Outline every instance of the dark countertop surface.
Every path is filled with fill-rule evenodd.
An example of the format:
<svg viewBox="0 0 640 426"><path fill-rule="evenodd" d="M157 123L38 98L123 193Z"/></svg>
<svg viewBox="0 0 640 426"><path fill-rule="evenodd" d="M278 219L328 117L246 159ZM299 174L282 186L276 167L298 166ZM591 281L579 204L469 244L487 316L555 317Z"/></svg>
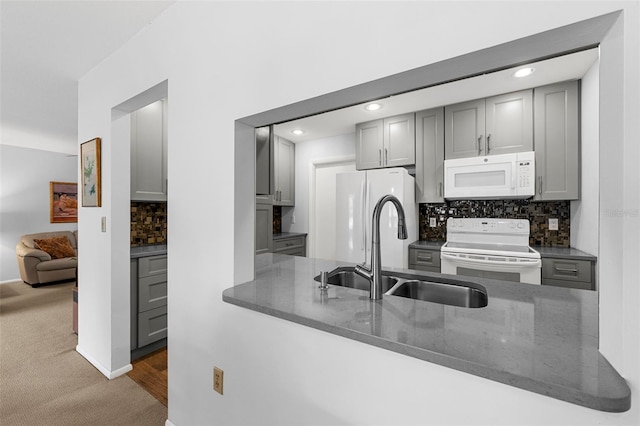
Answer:
<svg viewBox="0 0 640 426"><path fill-rule="evenodd" d="M424 249L439 250L445 242L443 241L429 241L419 240L410 244L409 247L410 248Z"/></svg>
<svg viewBox="0 0 640 426"><path fill-rule="evenodd" d="M313 277L345 263L267 253L256 257L256 273L255 280L226 289L222 294L225 302L454 369L572 403L603 411L622 412L630 408L630 390L625 381L598 350L598 293L571 289L470 278L464 279L487 288L488 306L476 309L457 307L385 295L381 301L370 301L367 292L331 285L328 291L321 291ZM452 280L460 277L423 272L422 276L434 280ZM397 274L404 270L394 269Z"/></svg>
<svg viewBox="0 0 640 426"><path fill-rule="evenodd" d="M163 255L167 254L167 244L157 244L155 245L139 246L130 248L130 256L133 260L133 258L137 258L150 256Z"/></svg>
<svg viewBox="0 0 640 426"><path fill-rule="evenodd" d="M597 261L597 257L583 251L573 248L538 246L531 246L532 248L540 253L542 258L557 258L581 260ZM419 248L435 250L440 249L445 242L443 241L428 241L418 240L409 245L410 248Z"/></svg>
<svg viewBox="0 0 640 426"><path fill-rule="evenodd" d="M281 233L275 234L273 236L273 240L277 240L279 239L295 237L301 236L305 236L308 234L306 233L296 233L285 232Z"/></svg>

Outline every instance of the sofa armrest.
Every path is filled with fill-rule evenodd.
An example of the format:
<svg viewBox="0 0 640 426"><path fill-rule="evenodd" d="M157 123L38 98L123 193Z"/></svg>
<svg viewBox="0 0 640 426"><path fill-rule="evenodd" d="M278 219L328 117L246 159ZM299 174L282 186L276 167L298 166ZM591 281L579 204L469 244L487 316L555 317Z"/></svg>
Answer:
<svg viewBox="0 0 640 426"><path fill-rule="evenodd" d="M16 246L16 252L17 256L22 257L32 257L37 258L41 261L46 261L51 260L51 256L47 253L39 249L30 248L21 243Z"/></svg>

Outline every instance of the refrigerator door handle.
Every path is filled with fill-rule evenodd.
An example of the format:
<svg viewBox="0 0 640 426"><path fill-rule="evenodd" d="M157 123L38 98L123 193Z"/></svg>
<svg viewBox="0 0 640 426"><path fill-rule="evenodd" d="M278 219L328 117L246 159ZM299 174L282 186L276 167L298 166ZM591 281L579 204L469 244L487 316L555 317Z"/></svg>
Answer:
<svg viewBox="0 0 640 426"><path fill-rule="evenodd" d="M366 232L364 219L365 217L365 212L366 186L366 182L364 179L361 183L361 203L360 207L361 209L360 220L362 220L362 231L361 246L361 250L365 251L365 257L366 255Z"/></svg>

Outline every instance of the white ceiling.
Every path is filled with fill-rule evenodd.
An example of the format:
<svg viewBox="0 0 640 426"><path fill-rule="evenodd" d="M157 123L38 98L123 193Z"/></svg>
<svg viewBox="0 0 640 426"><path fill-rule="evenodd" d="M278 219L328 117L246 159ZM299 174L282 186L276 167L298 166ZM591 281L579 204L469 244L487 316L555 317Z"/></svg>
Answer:
<svg viewBox="0 0 640 426"><path fill-rule="evenodd" d="M535 68L535 73L523 78L513 78L514 71L526 66L522 66L432 87L382 99L378 103L384 104L382 108L376 111L366 111L363 104L277 125L274 129L274 133L293 142L315 140L355 132L355 124L381 118L495 95L573 79L580 79L593 65L599 57L599 48L588 50L526 65ZM305 133L299 136L290 132L295 129L302 129Z"/></svg>
<svg viewBox="0 0 640 426"><path fill-rule="evenodd" d="M117 1L84 0L66 1L49 0L45 1L1 0L0 5L0 143L73 154L77 153L77 123L78 111L77 82L82 76L124 44L176 1L139 0Z"/></svg>

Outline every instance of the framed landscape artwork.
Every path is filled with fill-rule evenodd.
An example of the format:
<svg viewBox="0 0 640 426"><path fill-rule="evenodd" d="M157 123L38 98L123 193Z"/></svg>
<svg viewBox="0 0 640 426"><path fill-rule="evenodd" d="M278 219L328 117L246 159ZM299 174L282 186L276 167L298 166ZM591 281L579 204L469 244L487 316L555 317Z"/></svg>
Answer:
<svg viewBox="0 0 640 426"><path fill-rule="evenodd" d="M77 222L78 195L77 187L77 183L65 182L51 182L50 183L50 223L62 223Z"/></svg>
<svg viewBox="0 0 640 426"><path fill-rule="evenodd" d="M82 188L82 207L101 207L101 171L100 138L95 138L81 144L81 156Z"/></svg>

